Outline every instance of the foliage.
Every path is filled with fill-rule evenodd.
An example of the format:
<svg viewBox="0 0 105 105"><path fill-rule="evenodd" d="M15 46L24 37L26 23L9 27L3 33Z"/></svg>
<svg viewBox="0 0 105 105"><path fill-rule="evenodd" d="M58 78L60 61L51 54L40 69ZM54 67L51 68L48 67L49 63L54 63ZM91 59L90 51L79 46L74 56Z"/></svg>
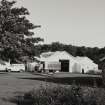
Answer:
<svg viewBox="0 0 105 105"><path fill-rule="evenodd" d="M2 59L9 59L13 60L17 59L21 56L27 55L30 56L34 55L35 52L34 47L34 43L38 43L39 41L43 41L43 39L39 38L34 38L31 36L35 34L31 31L31 30L42 26L38 25L35 25L30 22L26 17L26 15L29 15L29 10L28 12L27 8L22 7L20 8L14 7L14 6L16 2L15 1L11 1L3 0L0 3L0 51L1 55L0 53Z"/></svg>
<svg viewBox="0 0 105 105"><path fill-rule="evenodd" d="M70 87L61 87L63 86L51 87L52 86L45 88L46 87L41 87L41 88L37 90L33 90L29 92L24 94L24 95L20 97L15 97L17 98L12 101L14 102L18 105L104 105L105 99L104 101L105 95L105 91L104 89L92 88L83 88L79 86L73 85ZM100 94L101 93L103 94Z"/></svg>

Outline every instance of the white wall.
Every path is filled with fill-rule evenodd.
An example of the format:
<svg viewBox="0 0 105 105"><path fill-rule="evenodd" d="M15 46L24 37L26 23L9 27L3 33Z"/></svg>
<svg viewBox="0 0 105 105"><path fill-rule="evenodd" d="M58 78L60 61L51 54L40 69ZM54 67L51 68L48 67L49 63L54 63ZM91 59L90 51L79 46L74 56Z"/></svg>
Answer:
<svg viewBox="0 0 105 105"><path fill-rule="evenodd" d="M83 68L86 73L88 70L93 70L91 69L98 70L98 65L95 64L92 60L87 57L74 57L65 51L57 51L54 53L52 53L52 55L48 57L46 57L46 58L41 56L41 61L50 62L59 62L59 60L69 60L69 72L77 72L82 73L82 70Z"/></svg>
<svg viewBox="0 0 105 105"><path fill-rule="evenodd" d="M80 63L81 67L82 70L83 68L85 73L89 71L90 70L98 71L98 65L93 62L90 58L86 57L76 57L78 62Z"/></svg>

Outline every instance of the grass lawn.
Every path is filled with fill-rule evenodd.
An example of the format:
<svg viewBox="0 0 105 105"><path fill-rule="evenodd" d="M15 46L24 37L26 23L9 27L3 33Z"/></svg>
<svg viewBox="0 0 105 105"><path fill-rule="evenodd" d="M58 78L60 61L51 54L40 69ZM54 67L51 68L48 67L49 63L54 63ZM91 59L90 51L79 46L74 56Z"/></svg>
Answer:
<svg viewBox="0 0 105 105"><path fill-rule="evenodd" d="M71 85L73 83L74 79L78 85L79 84L87 86L93 86L93 82L94 78L96 80L98 85L101 86L101 77L97 75L93 76L94 75L88 75L74 74L70 74L66 73L62 74L63 73L59 74L56 74L48 76L48 75L37 74L25 73L0 73L0 105L15 105L14 103L10 103L8 100L10 98L15 96L19 94L24 94L22 93L27 92L33 89L38 89L41 85L46 86L46 84L47 82L53 86L60 84L60 85L65 86Z"/></svg>
<svg viewBox="0 0 105 105"><path fill-rule="evenodd" d="M53 83L61 84L66 85L70 85L75 81L76 84L85 86L89 86L93 87L95 82L97 86L102 87L102 76L100 75L96 75L84 74L80 74L66 73L56 73L54 74L47 74L49 75L45 74L47 75L43 78L45 79L39 78L29 78L31 79L40 80L41 81L45 81ZM27 79L26 77L25 79Z"/></svg>

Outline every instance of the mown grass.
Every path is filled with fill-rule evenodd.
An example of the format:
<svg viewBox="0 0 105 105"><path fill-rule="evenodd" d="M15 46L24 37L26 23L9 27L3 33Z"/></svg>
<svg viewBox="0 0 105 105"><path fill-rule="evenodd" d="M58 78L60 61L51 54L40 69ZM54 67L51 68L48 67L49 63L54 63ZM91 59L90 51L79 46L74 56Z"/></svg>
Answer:
<svg viewBox="0 0 105 105"><path fill-rule="evenodd" d="M39 78L41 77L30 78L24 77L26 78L19 78L22 79L33 80L44 81L49 83L53 83L67 85L71 85L73 82L74 80L77 85L94 87L94 85L95 81L98 87L102 87L103 86L102 83L102 78L100 77L47 77Z"/></svg>

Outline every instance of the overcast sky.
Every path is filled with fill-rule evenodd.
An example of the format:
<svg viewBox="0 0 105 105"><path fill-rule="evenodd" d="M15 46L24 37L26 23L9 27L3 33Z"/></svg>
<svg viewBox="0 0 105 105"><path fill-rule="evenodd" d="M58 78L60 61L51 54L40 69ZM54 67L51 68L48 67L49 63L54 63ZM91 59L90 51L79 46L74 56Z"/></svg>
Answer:
<svg viewBox="0 0 105 105"><path fill-rule="evenodd" d="M93 46L101 47L105 46L105 0L17 0L17 5L20 6L24 6L29 9L30 14L29 18L34 24L43 26L39 29L37 29L35 30L35 34L36 36L40 36L45 39L45 43L49 43L57 41L60 41L58 42L69 44L81 46L86 46L95 47Z"/></svg>

